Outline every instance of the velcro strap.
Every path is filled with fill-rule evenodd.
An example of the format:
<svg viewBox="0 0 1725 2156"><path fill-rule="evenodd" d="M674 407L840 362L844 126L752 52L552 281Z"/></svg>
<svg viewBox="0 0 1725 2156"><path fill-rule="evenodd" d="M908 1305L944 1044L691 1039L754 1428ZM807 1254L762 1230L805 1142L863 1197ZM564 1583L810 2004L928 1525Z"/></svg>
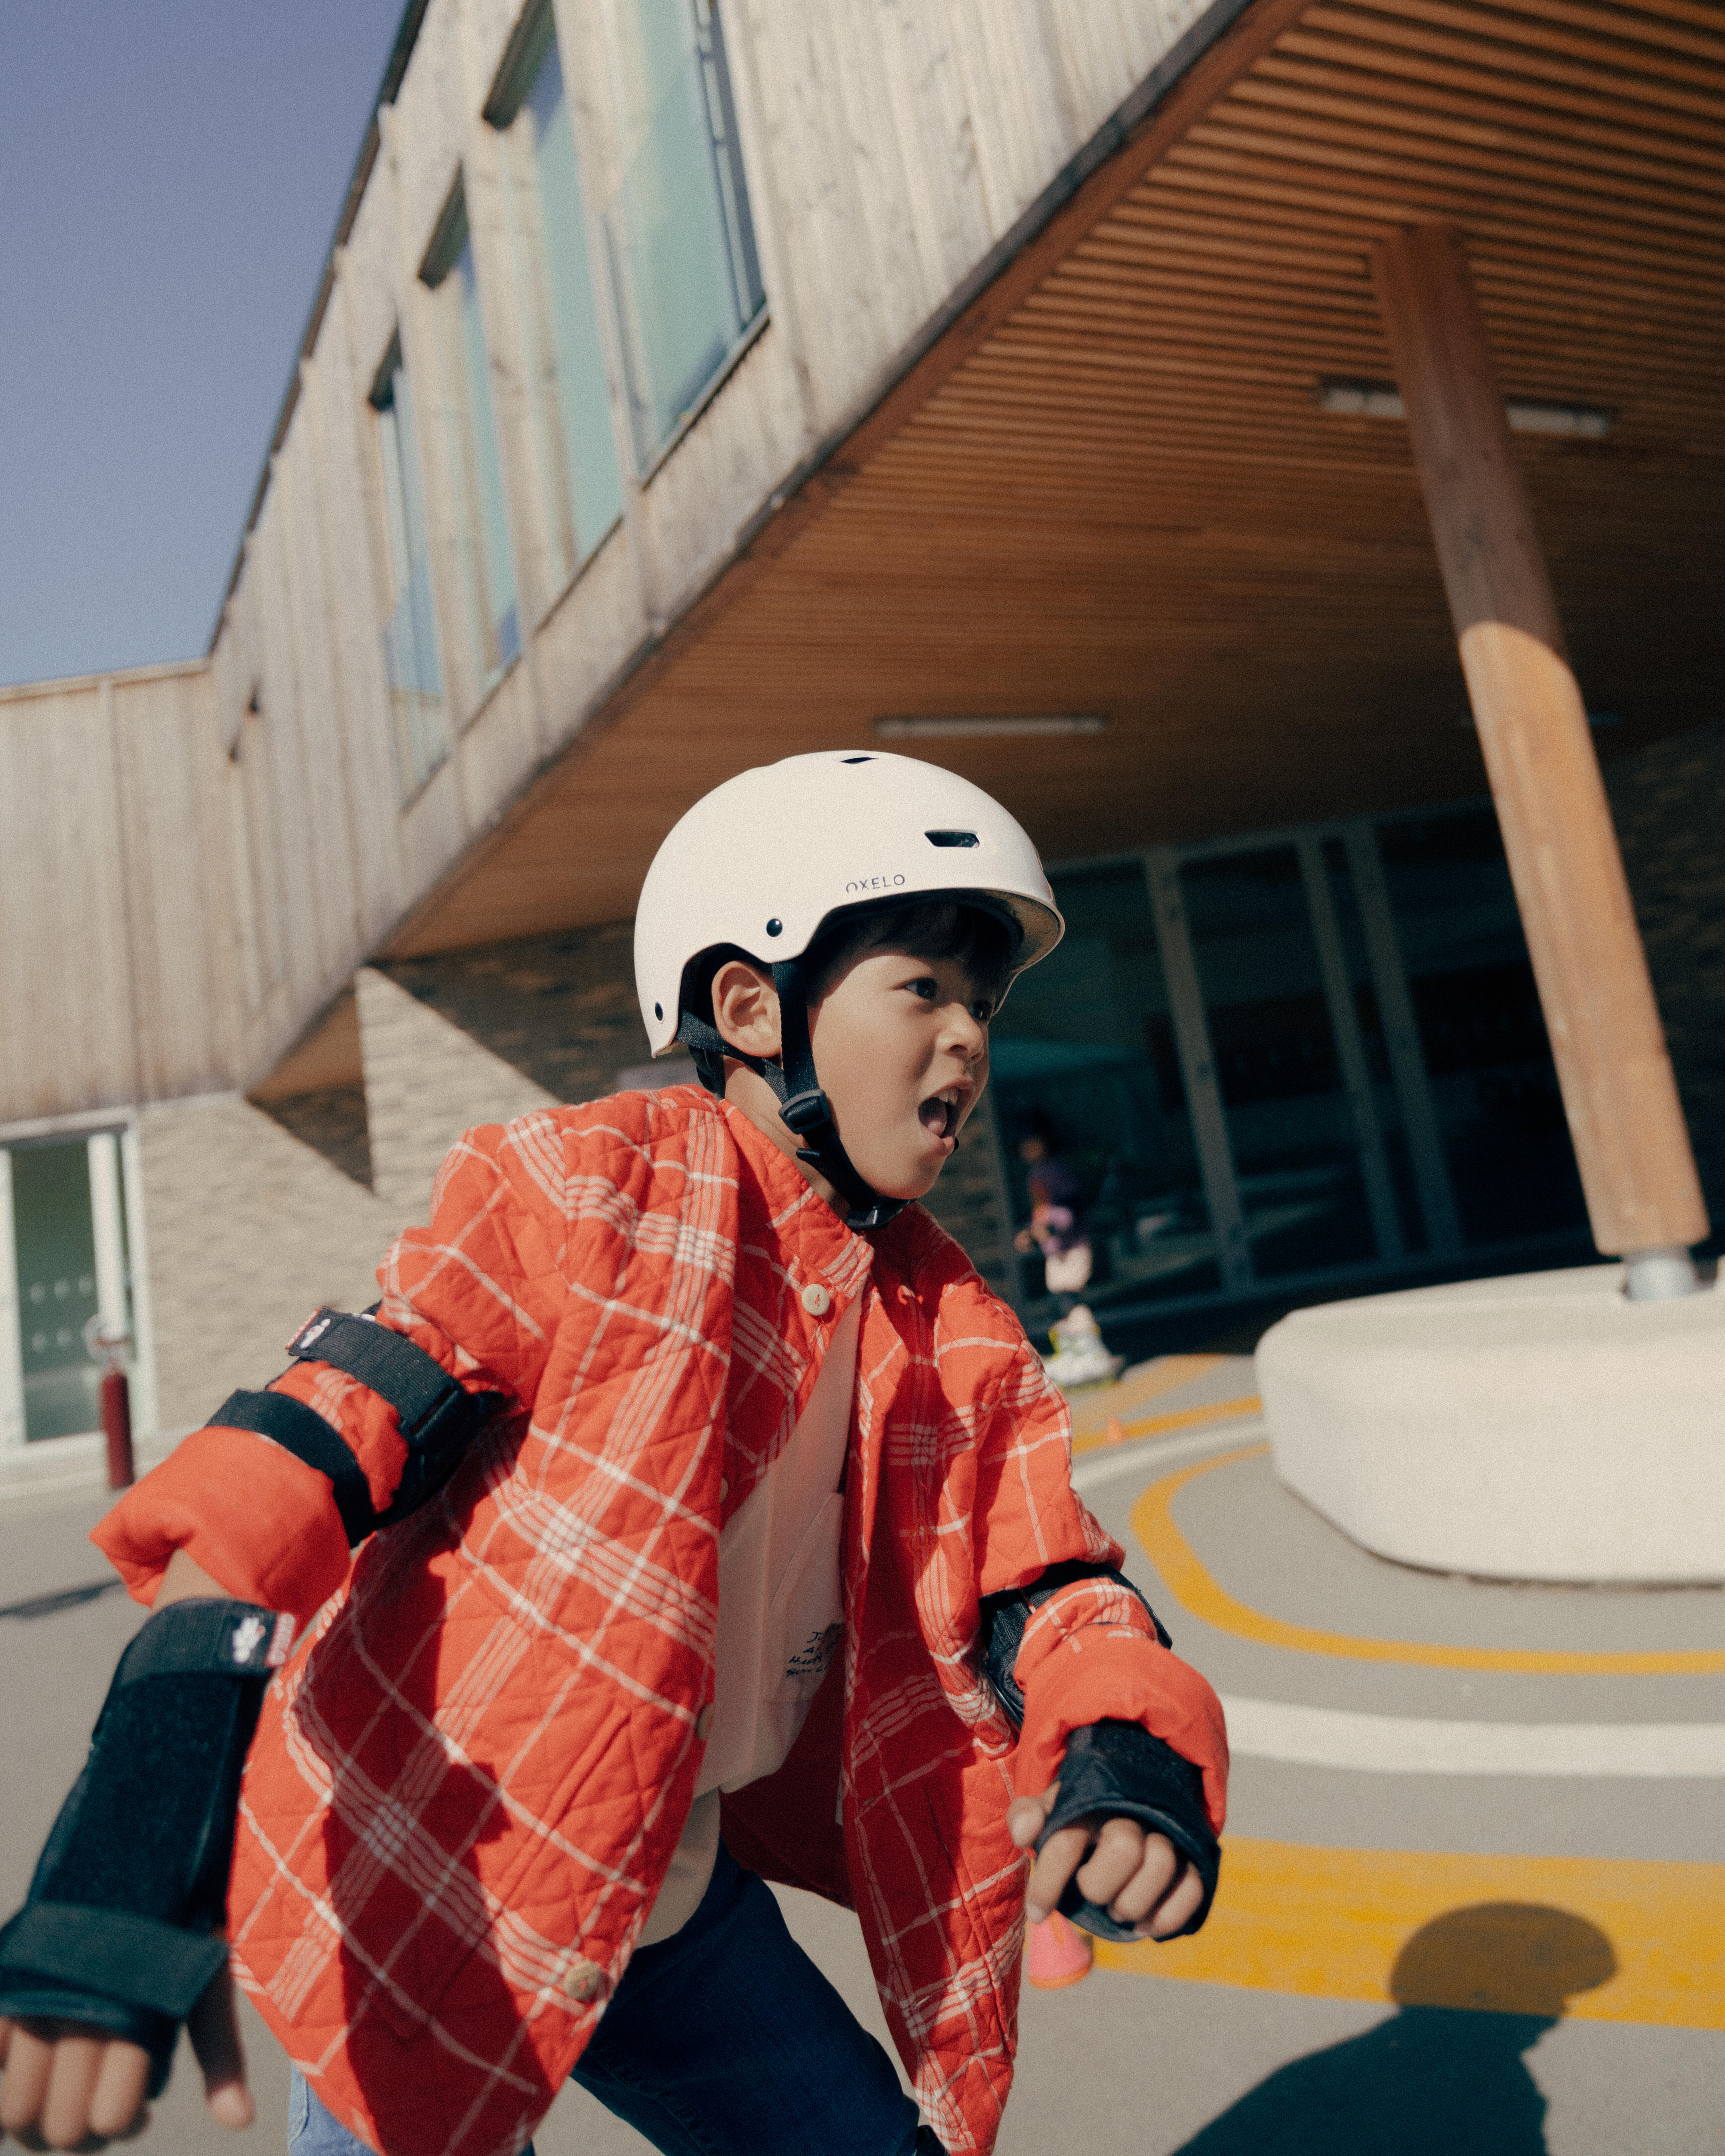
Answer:
<svg viewBox="0 0 1725 2156"><path fill-rule="evenodd" d="M172 1675L212 1675L265 1678L286 1662L295 1629L293 1616L242 1602L198 1598L173 1603L172 1622L146 1624L127 1647L116 1668L114 1682L120 1686L149 1677Z"/></svg>
<svg viewBox="0 0 1725 2156"><path fill-rule="evenodd" d="M358 1379L397 1410L402 1435L410 1446L434 1450L466 1435L494 1404L494 1396L470 1394L430 1355L403 1335L367 1317L320 1308L287 1345L293 1358L327 1363Z"/></svg>
<svg viewBox="0 0 1725 2156"><path fill-rule="evenodd" d="M327 1477L351 1546L357 1544L374 1531L377 1522L367 1480L352 1450L331 1424L313 1409L289 1395L269 1391L258 1393L237 1390L209 1419L216 1426L247 1430L266 1436Z"/></svg>
<svg viewBox="0 0 1725 2156"><path fill-rule="evenodd" d="M197 1934L128 1912L42 1900L28 1904L0 1931L0 1984L10 1993L20 1977L33 1976L95 1991L182 2021L228 1959L228 1943L219 1936Z"/></svg>

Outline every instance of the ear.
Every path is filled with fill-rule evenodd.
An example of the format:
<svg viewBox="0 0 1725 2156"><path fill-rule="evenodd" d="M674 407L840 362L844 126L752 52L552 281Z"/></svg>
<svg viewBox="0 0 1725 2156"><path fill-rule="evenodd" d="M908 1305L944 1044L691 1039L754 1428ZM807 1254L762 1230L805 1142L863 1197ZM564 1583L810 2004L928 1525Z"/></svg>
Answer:
<svg viewBox="0 0 1725 2156"><path fill-rule="evenodd" d="M769 974L739 958L726 962L713 978L712 992L714 1024L728 1045L753 1056L771 1059L780 1052L781 1039L778 998Z"/></svg>

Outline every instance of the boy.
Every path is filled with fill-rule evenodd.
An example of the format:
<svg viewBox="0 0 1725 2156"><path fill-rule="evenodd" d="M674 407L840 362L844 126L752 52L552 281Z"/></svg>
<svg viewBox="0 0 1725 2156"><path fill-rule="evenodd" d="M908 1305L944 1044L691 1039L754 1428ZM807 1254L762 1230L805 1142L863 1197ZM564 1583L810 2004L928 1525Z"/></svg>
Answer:
<svg viewBox="0 0 1725 2156"><path fill-rule="evenodd" d="M0 2120L54 2146L95 2146L130 2129L187 2012L218 2117L249 2116L212 1930L225 1904L234 1967L295 2061L295 2156L515 2156L570 2071L665 2151L986 2152L1009 2084L1022 1922L1063 1904L1112 1936L1169 1936L1201 1922L1214 1888L1227 1758L1219 1705L1115 1570L1120 1554L1070 1492L1066 1414L1014 1320L920 1209L986 1082L988 1017L1014 973L1046 954L1063 927L1029 839L975 787L908 758L807 756L734 778L690 811L655 857L636 916L636 977L651 1048L689 1045L706 1086L542 1113L466 1134L439 1172L430 1225L398 1240L373 1322L320 1313L291 1343L295 1366L263 1394L237 1394L111 1513L99 1539L154 1616L123 1659L85 1770L0 1949L0 2010L38 2018L13 2033ZM762 1875L855 1906L922 2110L785 1931ZM230 1885L224 1842L266 1664L322 1608L264 1704L240 1793ZM1026 1895L1021 1848L1041 1844Z"/></svg>

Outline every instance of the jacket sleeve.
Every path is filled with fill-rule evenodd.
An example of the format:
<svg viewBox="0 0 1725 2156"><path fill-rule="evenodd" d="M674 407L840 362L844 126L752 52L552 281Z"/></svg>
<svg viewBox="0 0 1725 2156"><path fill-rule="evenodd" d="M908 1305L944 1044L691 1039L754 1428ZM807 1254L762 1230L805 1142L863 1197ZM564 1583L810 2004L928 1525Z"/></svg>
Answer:
<svg viewBox="0 0 1725 2156"><path fill-rule="evenodd" d="M1070 1488L1070 1422L1065 1403L1026 1342L992 1405L978 1450L976 1519L978 1585L985 1612L989 1599L1032 1588L1054 1568L1070 1566L1075 1576L1028 1611L1014 1663L1013 1680L1023 1696L1022 1724L1013 1763L1018 1792L1039 1795L1059 1776L1069 1734L1106 1720L1137 1723L1201 1770L1210 1826L1219 1834L1225 1814L1229 1757L1223 1709L1209 1682L1172 1651L1147 1604L1117 1573L1124 1554Z"/></svg>
<svg viewBox="0 0 1725 2156"><path fill-rule="evenodd" d="M550 1189L562 1159L555 1114L541 1111L508 1125L469 1131L447 1156L434 1186L431 1224L400 1235L378 1271L383 1294L375 1316L424 1350L468 1391L504 1395L507 1412L532 1406L562 1302L559 1265L565 1219ZM290 1612L303 1625L347 1577L349 1544L330 1479L262 1434L211 1424L194 1431L116 1504L91 1537L114 1563L135 1599L152 1604L173 1551L181 1548L232 1595ZM396 1410L366 1384L328 1364L300 1361L270 1383L320 1414L356 1456L376 1512L389 1506L407 1455Z"/></svg>
<svg viewBox="0 0 1725 2156"><path fill-rule="evenodd" d="M1142 1609L1128 1589L1104 1578L1066 1588L1031 1614L1014 1666L1014 1677L1024 1697L1024 1717L1012 1768L1018 1793L1040 1795L1060 1776L1070 1736L1105 1721L1136 1723L1199 1769L1203 1778L1204 1807L1212 1830L1219 1835L1225 1819L1229 1757L1224 1720L1219 1701L1203 1676L1115 1605L1125 1599Z"/></svg>

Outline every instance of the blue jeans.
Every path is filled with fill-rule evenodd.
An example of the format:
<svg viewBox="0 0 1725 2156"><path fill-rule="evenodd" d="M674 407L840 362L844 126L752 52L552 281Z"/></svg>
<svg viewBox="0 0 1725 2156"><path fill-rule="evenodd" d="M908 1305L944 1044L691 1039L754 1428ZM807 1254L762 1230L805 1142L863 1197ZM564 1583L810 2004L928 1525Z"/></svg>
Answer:
<svg viewBox="0 0 1725 2156"><path fill-rule="evenodd" d="M770 1889L735 1862L721 1843L711 1883L695 1916L671 1938L638 1951L572 2077L667 2156L942 2156L940 2147L901 2087L891 2060L790 1935ZM290 2122L289 2156L367 2156L367 2148L332 2118L295 2070Z"/></svg>

